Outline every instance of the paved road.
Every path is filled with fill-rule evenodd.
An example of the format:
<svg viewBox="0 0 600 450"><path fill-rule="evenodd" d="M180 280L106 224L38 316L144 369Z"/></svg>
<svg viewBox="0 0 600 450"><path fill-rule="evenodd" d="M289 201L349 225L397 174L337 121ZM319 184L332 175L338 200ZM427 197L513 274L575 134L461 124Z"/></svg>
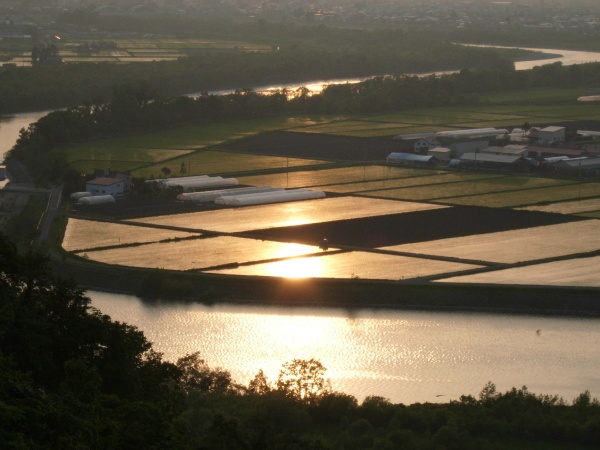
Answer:
<svg viewBox="0 0 600 450"><path fill-rule="evenodd" d="M52 189L49 199L48 203L47 208L38 228L39 233L37 241L38 245L42 245L47 240L52 223L56 215L62 196L62 192L63 186L61 185Z"/></svg>

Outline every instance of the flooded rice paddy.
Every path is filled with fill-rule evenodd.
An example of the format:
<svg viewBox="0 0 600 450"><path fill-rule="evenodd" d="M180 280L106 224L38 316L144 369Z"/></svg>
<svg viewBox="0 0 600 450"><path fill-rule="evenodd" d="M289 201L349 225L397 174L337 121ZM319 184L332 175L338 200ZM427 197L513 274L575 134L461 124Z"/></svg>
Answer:
<svg viewBox="0 0 600 450"><path fill-rule="evenodd" d="M433 255L501 263L513 263L550 258L600 250L600 221L596 220L585 221L560 224L463 237L386 247L387 250Z"/></svg>
<svg viewBox="0 0 600 450"><path fill-rule="evenodd" d="M542 284L566 286L598 286L597 271L599 263L593 252L600 251L600 221L536 212L459 207L362 197L346 196L307 201L237 208L220 209L135 219L135 225L98 222L70 218L63 246L66 250L102 263L135 267L195 271L232 275L301 278L351 278L393 280L425 279L474 283ZM321 246L326 235L330 238L330 249ZM527 267L509 268L512 263Z"/></svg>
<svg viewBox="0 0 600 450"><path fill-rule="evenodd" d="M399 202L357 197L339 197L271 205L248 207L155 217L135 220L135 222L192 229L216 231L228 233L270 228L283 227L376 216L390 214L445 208L445 206L420 203Z"/></svg>

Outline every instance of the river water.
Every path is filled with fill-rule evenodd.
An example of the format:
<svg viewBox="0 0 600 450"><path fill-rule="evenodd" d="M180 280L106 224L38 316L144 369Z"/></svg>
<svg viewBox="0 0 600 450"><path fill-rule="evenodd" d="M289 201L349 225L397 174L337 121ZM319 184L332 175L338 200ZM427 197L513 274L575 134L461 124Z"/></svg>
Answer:
<svg viewBox="0 0 600 450"><path fill-rule="evenodd" d="M250 306L169 304L146 304L136 297L98 292L88 292L93 305L116 320L138 326L167 360L174 361L185 354L198 351L211 367L222 367L230 371L235 381L246 384L261 368L273 382L283 363L295 358L317 358L324 364L334 389L353 395L361 402L368 395L383 396L396 403L447 402L468 394L476 396L486 382L493 381L500 391L525 385L534 393L559 395L569 402L586 389L600 397L600 319L523 316L471 313L356 310L305 308L263 308ZM15 115L0 121L0 156L14 145L20 130L48 112L34 112ZM518 71L560 60L564 65L600 61L599 53L544 50L562 54L562 58L515 63ZM330 81L310 83L309 89L317 90ZM284 86L271 86L260 90L276 89ZM360 80L335 80L335 82L354 82Z"/></svg>
<svg viewBox="0 0 600 450"><path fill-rule="evenodd" d="M361 402L368 395L383 396L396 403L447 402L468 394L476 396L487 381L493 381L501 391L525 385L534 393L559 395L569 402L586 389L600 396L600 361L598 350L600 339L600 319L505 315L500 314L300 308L282 308L228 305L208 306L197 304L146 304L136 297L96 292L89 292L93 305L114 319L138 326L167 360L174 361L185 354L198 351L211 367L222 367L230 371L234 380L245 385L261 369L274 382L283 363L296 358L321 360L334 389L353 395Z"/></svg>

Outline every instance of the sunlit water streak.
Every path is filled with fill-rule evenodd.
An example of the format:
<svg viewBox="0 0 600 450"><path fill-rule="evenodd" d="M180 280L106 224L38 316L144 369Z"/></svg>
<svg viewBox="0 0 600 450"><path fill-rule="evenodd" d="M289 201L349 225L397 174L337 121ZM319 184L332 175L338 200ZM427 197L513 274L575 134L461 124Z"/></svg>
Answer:
<svg viewBox="0 0 600 450"><path fill-rule="evenodd" d="M211 367L224 367L238 383L246 384L261 368L273 382L283 363L295 358L317 358L324 364L334 389L353 395L361 402L368 395L384 396L395 402L446 402L466 394L477 395L487 381L493 381L501 391L527 385L532 392L560 395L569 401L588 388L597 397L600 392L600 360L597 356L600 333L600 320L465 313L440 313L405 311L381 311L308 308L296 309L222 305L212 307L198 304L145 304L136 297L95 292L91 292L92 304L115 319L139 326L167 360L174 361L185 354L198 351Z"/></svg>

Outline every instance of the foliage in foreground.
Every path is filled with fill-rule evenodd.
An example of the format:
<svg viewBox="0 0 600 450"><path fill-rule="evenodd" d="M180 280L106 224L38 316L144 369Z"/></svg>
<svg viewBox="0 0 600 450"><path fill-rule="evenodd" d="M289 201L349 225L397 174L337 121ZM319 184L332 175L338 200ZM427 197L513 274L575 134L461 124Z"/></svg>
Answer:
<svg viewBox="0 0 600 450"><path fill-rule="evenodd" d="M331 390L322 364L315 360L292 360L283 366L276 383L270 383L261 370L246 387L235 383L227 370L210 368L198 353L184 356L174 363L164 361L139 329L124 323L115 322L90 306L90 300L71 282L53 278L49 272L46 257L34 251L19 255L11 242L0 235L0 438L4 449L72 448L89 449L410 449L594 448L600 440L600 404L586 390L568 406L560 397L531 394L525 387L499 394L491 383L485 386L478 399L468 395L447 404L393 404L382 397L368 397L359 405L354 397Z"/></svg>

